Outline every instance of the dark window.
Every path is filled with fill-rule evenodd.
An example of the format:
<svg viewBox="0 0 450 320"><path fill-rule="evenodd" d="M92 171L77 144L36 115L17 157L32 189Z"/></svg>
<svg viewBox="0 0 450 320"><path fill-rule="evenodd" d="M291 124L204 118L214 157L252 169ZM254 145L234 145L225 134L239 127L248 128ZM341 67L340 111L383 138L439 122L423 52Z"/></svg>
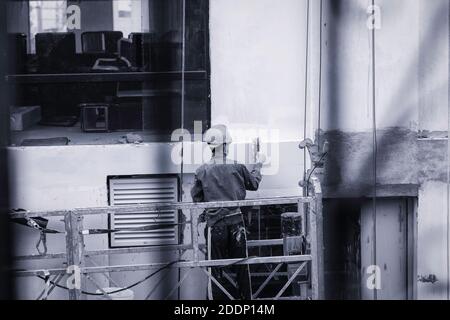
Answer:
<svg viewBox="0 0 450 320"><path fill-rule="evenodd" d="M183 13L183 0L134 0L54 1L50 0L32 1L10 1L8 3L8 34L6 47L9 69L7 78L11 93L12 145L54 143L54 138L66 137L69 144L95 143L100 144L118 143L126 133L131 132L141 135L144 142L170 142L172 132L182 127L193 133L194 121L202 121L204 131L210 123L210 110L208 0L188 0ZM82 17L77 17L77 11L73 9L74 4Z"/></svg>

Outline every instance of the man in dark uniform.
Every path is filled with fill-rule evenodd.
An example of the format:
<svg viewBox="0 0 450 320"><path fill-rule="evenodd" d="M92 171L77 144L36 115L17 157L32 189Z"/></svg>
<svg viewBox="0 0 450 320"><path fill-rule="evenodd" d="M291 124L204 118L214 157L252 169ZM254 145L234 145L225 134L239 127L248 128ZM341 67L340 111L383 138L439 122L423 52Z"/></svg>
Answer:
<svg viewBox="0 0 450 320"><path fill-rule="evenodd" d="M231 160L227 159L229 146L232 140L225 125L217 125L208 130L205 134L205 139L212 151L212 157L210 161L202 165L196 172L194 185L190 193L194 202L236 201L245 199L247 190L254 191L258 189L261 179L261 171L264 155L258 155L257 160L251 171L244 165ZM205 238L207 239L208 259L213 260L219 259L242 258L248 257L246 231L241 210L237 208L231 208L208 209L204 213L207 226L205 230ZM237 276L237 299L252 299L250 276L248 265L234 265ZM216 284L209 280L208 289L209 299L222 299L226 297L222 291ZM215 279L221 284L225 284L224 278L221 267L215 267L210 270Z"/></svg>

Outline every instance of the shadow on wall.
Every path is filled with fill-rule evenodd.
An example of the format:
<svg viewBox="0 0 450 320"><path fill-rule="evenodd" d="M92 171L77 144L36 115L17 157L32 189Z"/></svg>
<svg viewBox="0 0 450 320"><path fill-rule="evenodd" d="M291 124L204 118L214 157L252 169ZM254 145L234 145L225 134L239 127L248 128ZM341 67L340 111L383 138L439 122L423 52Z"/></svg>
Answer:
<svg viewBox="0 0 450 320"><path fill-rule="evenodd" d="M6 271L11 265L11 254L10 249L11 247L10 226L8 217L5 211L9 208L8 182L7 184L8 171L6 157L6 147L8 143L9 125L9 121L7 89L5 81L6 67L7 63L2 54L0 57L0 142L0 299L9 299L13 297L12 283L10 273ZM1 1L0 6L0 48L4 48L2 44L6 42L6 1Z"/></svg>
<svg viewBox="0 0 450 320"><path fill-rule="evenodd" d="M347 57L343 55L345 38L341 27L329 24L340 24L340 16L344 16L344 10L348 10L348 0L327 0L324 14L331 17L325 26L329 35L325 42L325 55L328 60L328 69L324 70L325 83L327 100L334 104L326 106L327 110L327 116L325 120L328 128L338 128L342 115L341 111L347 108L356 109L362 107L358 105L343 104L340 93L342 89L341 85L345 79L340 79L339 66ZM340 186L346 183L343 179L342 169L354 160L357 164L352 175L357 179L366 180L358 186L361 194L371 194L375 187L375 182L373 178L374 166L374 152L373 135L367 135L360 142L362 149L366 149L362 157L353 159L348 155L343 162L339 155L348 154L354 147L351 140L345 139L334 139L336 143L330 144L329 158L335 161L332 168L327 165L324 181L324 186ZM411 157L411 151L414 156L414 150L410 151L407 159L401 159L406 155L400 151L392 157L392 150L389 146L403 141L391 141L404 137L415 144L416 140L412 131L408 134L398 134L402 129L393 128L377 136L376 150L377 172L393 170L392 166L397 164L399 171L403 170L404 161L414 161L413 169L418 173L420 164L417 160L417 156ZM418 67L420 63L420 54L411 54L411 58L409 72L404 74L397 88L393 88L389 105L383 110L403 109L397 119L399 124L417 106L404 101L405 93L411 92L409 79L418 78ZM437 45L437 42L448 34L448 25L441 22L447 21L448 7L446 2L442 0L442 5L436 9L430 21L433 21L423 33L423 39L419 46L419 50L428 51ZM426 82L432 80L432 75L426 74L422 81ZM342 136L341 132L330 132L330 135ZM365 8L359 8L355 6L355 10L365 10ZM369 59L372 52L367 52ZM355 154L359 154L359 150L355 150ZM411 182L415 182L415 178L411 178ZM411 148L418 148L412 144ZM385 161L388 157L392 161ZM395 134L394 139L390 132ZM369 103L373 99L368 99Z"/></svg>

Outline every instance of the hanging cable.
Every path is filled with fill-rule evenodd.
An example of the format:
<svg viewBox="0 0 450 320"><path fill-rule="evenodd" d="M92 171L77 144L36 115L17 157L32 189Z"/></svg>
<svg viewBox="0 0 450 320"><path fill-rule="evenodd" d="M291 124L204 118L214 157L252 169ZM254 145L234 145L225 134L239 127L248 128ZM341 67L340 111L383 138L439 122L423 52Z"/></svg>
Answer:
<svg viewBox="0 0 450 320"><path fill-rule="evenodd" d="M157 274L162 271L168 268L177 263L181 262L185 262L185 260L177 260L169 263L160 268L152 273L141 280L134 283L124 288L123 288L113 291L106 293L109 295L114 294L128 290L144 282ZM66 290L70 290L69 288L64 286L60 285L54 281L48 281L47 277L39 276L40 275L36 276L42 280L46 281L56 287ZM84 291L80 291L84 294L86 295L97 296L101 296L105 294L101 293L96 293Z"/></svg>
<svg viewBox="0 0 450 320"><path fill-rule="evenodd" d="M446 216L447 222L447 249L446 253L447 263L447 300L450 300L450 95L449 93L448 108L448 137L447 142L448 140L447 161L447 218ZM449 65L448 91L450 94L450 63ZM449 45L448 49L450 54L450 22L449 24ZM450 21L450 6L448 16Z"/></svg>
<svg viewBox="0 0 450 320"><path fill-rule="evenodd" d="M319 79L318 100L318 122L317 133L318 131L317 138L317 144L320 148L321 144L320 143L321 125L321 105L322 99L321 101L322 89L322 52L323 48L322 44L323 38L323 29L322 31L323 23L323 0L320 0L320 13L319 21L320 19L319 32Z"/></svg>
<svg viewBox="0 0 450 320"><path fill-rule="evenodd" d="M186 0L182 0L182 72L181 95L182 93L181 100L181 122L182 136L181 157L180 180L180 185L181 201L183 201L184 193L184 143L184 138L185 132L184 134L185 110L185 79L186 57L185 59L186 53ZM181 271L179 268L178 273L178 277L182 276L181 275ZM180 292L178 289L178 299Z"/></svg>
<svg viewBox="0 0 450 320"><path fill-rule="evenodd" d="M182 262L186 262L186 260L175 260L163 266L144 278L126 287L115 290L107 293L109 295L115 294L121 292L131 289L151 278L160 272L171 267L174 264ZM48 276L42 276L38 275L36 276L47 283L45 284L51 284L56 287L66 290L71 290L67 287L59 284L54 281L49 280L49 273ZM247 261L251 259L256 258L256 256L251 256L249 257L243 258L235 262L225 265L216 267L220 268L224 268L236 265ZM81 291L84 295L99 296L105 295L102 293L97 293L85 291Z"/></svg>
<svg viewBox="0 0 450 320"><path fill-rule="evenodd" d="M376 41L375 32L376 17L373 17L373 23L371 32L372 44L372 114L373 146L373 208L372 212L373 226L373 265L377 267L377 151L377 133L376 110L376 50L375 45ZM377 288L374 291L374 300L377 300ZM372 0L372 10L375 10L375 0Z"/></svg>
<svg viewBox="0 0 450 320"><path fill-rule="evenodd" d="M308 106L307 108L308 100L308 86L309 64L309 36L310 14L310 0L307 0L306 17L306 41L305 64L305 76L304 99L305 97L304 104L304 119L303 134L305 140L307 137L307 112ZM305 148L304 153L304 173L303 180L306 181L307 171L307 166L306 162L307 158L307 151ZM304 187L304 194L306 191Z"/></svg>
<svg viewBox="0 0 450 320"><path fill-rule="evenodd" d="M184 192L183 188L184 178L184 134L185 136L184 129L184 123L185 119L184 115L185 109L185 65L186 43L186 0L182 0L182 46L181 77L181 130L182 134L181 149L181 156L180 179L180 185L181 199L183 199Z"/></svg>

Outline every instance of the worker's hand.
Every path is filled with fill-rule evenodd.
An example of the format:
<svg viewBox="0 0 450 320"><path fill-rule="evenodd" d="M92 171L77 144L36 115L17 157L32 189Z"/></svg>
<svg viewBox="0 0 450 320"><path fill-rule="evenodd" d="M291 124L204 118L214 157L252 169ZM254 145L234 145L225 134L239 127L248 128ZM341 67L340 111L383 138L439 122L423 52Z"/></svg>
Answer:
<svg viewBox="0 0 450 320"><path fill-rule="evenodd" d="M260 152L256 154L256 163L259 164L264 165L267 161L267 156L264 154Z"/></svg>

